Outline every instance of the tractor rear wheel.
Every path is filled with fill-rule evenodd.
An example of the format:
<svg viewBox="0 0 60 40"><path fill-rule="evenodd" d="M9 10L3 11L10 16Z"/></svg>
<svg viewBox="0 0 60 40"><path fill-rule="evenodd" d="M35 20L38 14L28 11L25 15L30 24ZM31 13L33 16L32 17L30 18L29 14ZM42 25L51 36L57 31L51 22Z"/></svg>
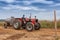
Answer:
<svg viewBox="0 0 60 40"><path fill-rule="evenodd" d="M34 29L37 30L39 30L41 26L40 23L35 23Z"/></svg>
<svg viewBox="0 0 60 40"><path fill-rule="evenodd" d="M28 22L26 25L26 30L28 31L32 31L33 29L33 24L32 26L31 22Z"/></svg>
<svg viewBox="0 0 60 40"><path fill-rule="evenodd" d="M20 29L21 25L21 22L17 20L17 21L14 22L13 27L13 28L17 30Z"/></svg>

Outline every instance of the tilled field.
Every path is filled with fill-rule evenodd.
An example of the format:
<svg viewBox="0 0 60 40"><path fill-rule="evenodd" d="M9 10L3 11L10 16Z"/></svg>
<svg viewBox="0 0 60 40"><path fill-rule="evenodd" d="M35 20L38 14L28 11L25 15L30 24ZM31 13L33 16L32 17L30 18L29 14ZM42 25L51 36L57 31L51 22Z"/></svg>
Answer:
<svg viewBox="0 0 60 40"><path fill-rule="evenodd" d="M11 28L8 28L6 29L1 26L0 27L0 40L55 40L55 33L54 29L50 29L42 28L39 30L35 30L31 32L26 31L25 29L21 30L15 30ZM58 38L60 40L59 37L60 39L60 29L57 30Z"/></svg>

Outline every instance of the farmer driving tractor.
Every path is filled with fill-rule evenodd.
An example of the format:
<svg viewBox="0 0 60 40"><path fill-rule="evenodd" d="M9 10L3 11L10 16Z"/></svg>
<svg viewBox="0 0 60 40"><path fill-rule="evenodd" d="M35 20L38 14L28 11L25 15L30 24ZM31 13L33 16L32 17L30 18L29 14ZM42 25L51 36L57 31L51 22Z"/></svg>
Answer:
<svg viewBox="0 0 60 40"><path fill-rule="evenodd" d="M22 20L22 27L25 29L26 22L25 15L23 15Z"/></svg>

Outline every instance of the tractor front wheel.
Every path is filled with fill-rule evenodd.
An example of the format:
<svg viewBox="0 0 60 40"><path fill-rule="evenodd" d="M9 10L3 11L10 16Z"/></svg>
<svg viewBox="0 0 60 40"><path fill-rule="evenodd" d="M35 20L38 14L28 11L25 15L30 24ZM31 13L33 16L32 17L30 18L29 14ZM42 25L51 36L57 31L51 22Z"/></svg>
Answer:
<svg viewBox="0 0 60 40"><path fill-rule="evenodd" d="M31 22L28 22L26 25L26 30L28 31L32 31L33 29L33 24L32 26Z"/></svg>

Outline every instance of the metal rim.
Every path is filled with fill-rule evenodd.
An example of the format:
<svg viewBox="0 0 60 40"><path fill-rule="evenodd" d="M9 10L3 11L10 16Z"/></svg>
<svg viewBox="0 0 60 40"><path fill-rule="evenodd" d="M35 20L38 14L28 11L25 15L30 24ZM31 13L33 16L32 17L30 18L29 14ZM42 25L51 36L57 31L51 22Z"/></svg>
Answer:
<svg viewBox="0 0 60 40"><path fill-rule="evenodd" d="M17 21L15 24L14 22L14 27L17 28L18 28L19 23Z"/></svg>
<svg viewBox="0 0 60 40"><path fill-rule="evenodd" d="M27 28L28 30L32 30L33 29L32 25L28 25Z"/></svg>

